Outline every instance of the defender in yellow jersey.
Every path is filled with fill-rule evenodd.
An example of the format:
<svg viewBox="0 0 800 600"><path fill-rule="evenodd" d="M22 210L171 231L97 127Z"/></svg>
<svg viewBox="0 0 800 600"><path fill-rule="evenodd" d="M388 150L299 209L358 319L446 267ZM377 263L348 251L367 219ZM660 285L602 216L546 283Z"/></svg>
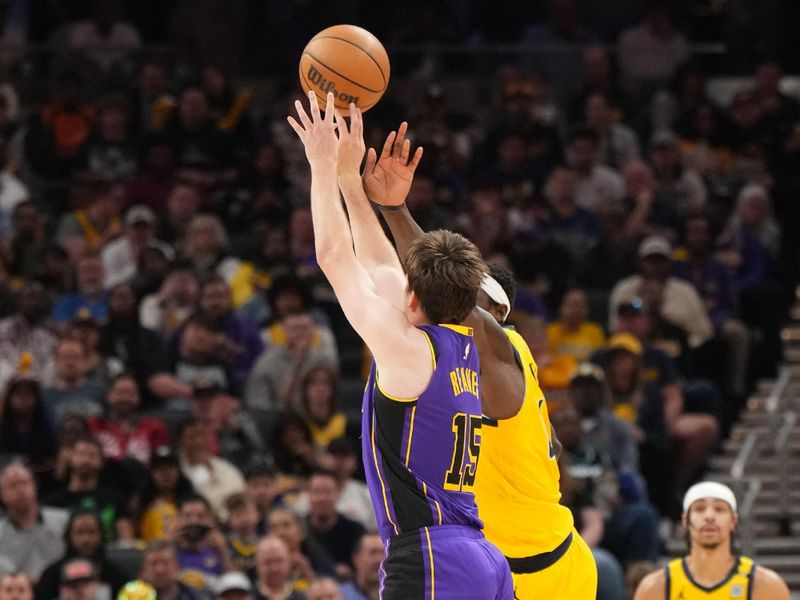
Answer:
<svg viewBox="0 0 800 600"><path fill-rule="evenodd" d="M538 369L530 350L523 338L513 330L505 329L524 375L525 391L522 407L514 417L502 421L485 419L482 431L482 455L475 486L475 494L486 537L498 547L508 560L514 579L516 596L520 600L547 597L594 600L597 588L597 573L595 561L591 551L575 529L572 515L568 508L560 504L560 476L557 460L557 451L545 399L537 379ZM502 325L511 309L514 283L509 273L491 264L491 276L486 277L478 296L478 306L491 313Z"/></svg>
<svg viewBox="0 0 800 600"><path fill-rule="evenodd" d="M751 558L733 554L731 542L738 520L736 497L731 489L717 482L701 482L687 491L683 504L683 523L689 534L690 545L688 557L671 561L667 567L649 575L644 579L637 590L634 600L789 600L790 596L787 586L775 572L756 565Z"/></svg>

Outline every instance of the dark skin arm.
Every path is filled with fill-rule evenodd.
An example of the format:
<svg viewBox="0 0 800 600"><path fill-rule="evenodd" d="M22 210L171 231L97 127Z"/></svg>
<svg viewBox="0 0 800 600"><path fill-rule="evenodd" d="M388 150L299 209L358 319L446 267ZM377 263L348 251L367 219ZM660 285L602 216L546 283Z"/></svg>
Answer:
<svg viewBox="0 0 800 600"><path fill-rule="evenodd" d="M394 131L388 136L379 160L374 150L369 150L364 178L364 187L371 199L380 201L381 214L389 227L402 264L412 242L425 233L414 220L404 202L410 188L414 169L421 156L421 149L417 150L412 160L408 161L410 142L404 139L407 126L404 122L396 135ZM482 408L485 415L497 419L507 419L517 414L521 408L525 392L524 376L518 364L511 344L501 326L488 312L476 307L463 323L473 329L476 346L481 359L481 372Z"/></svg>

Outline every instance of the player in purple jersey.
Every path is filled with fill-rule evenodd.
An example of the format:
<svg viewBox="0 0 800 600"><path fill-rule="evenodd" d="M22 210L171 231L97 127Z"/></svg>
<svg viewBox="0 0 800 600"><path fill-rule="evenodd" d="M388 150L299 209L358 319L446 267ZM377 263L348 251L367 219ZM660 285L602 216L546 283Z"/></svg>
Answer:
<svg viewBox="0 0 800 600"><path fill-rule="evenodd" d="M375 360L364 397L362 443L369 487L387 553L381 572L383 600L427 598L489 600L514 598L510 572L501 553L484 539L471 490L478 464L481 421L481 385L477 347L470 328L461 324L473 310L486 267L474 245L460 235L445 231L428 232L413 243L404 261L405 272L366 198L359 170L365 152L360 111L351 105L351 127L338 114L334 120L332 94L328 95L325 116L321 116L314 93L309 94L310 117L300 102L296 103L299 122L290 116L289 123L303 142L311 170L311 206L318 263L331 284L350 323L370 348ZM348 207L349 224L339 198L340 187ZM407 145L402 164L416 164L418 153L409 162ZM512 351L508 350L510 368L516 368Z"/></svg>

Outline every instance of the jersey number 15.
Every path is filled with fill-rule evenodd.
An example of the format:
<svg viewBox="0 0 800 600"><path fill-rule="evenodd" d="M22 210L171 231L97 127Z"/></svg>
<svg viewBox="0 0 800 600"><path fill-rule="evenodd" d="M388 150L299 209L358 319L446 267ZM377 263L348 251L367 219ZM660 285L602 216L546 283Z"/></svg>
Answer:
<svg viewBox="0 0 800 600"><path fill-rule="evenodd" d="M464 413L457 413L453 418L452 430L454 435L454 445L451 465L445 476L444 489L451 491L472 491L475 481L481 441L480 432L482 425L482 419L480 415L468 415Z"/></svg>

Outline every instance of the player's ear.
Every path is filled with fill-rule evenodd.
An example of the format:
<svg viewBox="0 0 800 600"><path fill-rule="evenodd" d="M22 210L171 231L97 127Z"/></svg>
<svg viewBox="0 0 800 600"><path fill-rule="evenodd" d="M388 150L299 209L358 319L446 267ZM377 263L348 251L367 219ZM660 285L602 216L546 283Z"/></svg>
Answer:
<svg viewBox="0 0 800 600"><path fill-rule="evenodd" d="M415 291L411 290L409 294L408 305L411 311L417 311L419 308L419 299Z"/></svg>

